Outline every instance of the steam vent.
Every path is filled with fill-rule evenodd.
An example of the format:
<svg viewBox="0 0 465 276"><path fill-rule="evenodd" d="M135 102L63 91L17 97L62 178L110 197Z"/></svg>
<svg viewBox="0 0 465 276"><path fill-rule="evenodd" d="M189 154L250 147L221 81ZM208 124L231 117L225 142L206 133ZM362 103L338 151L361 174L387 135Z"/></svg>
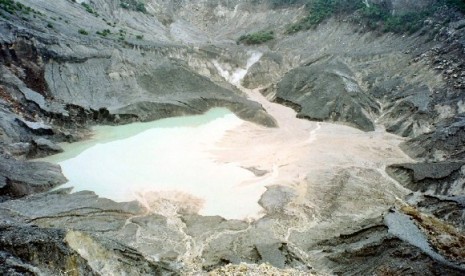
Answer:
<svg viewBox="0 0 465 276"><path fill-rule="evenodd" d="M465 1L453 0L0 0L0 275L80 276L97 275L237 275L465 275Z"/></svg>

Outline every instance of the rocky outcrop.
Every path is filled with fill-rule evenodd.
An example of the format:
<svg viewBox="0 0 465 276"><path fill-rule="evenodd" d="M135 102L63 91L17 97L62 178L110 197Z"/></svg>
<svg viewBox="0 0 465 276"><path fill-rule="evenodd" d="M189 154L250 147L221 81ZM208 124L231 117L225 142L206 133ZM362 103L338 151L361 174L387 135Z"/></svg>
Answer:
<svg viewBox="0 0 465 276"><path fill-rule="evenodd" d="M320 242L311 250L326 252L325 257L335 267L333 272L348 275L366 275L370 274L381 275L391 274L420 273L424 275L446 274L451 275L461 275L461 270L440 263L430 257L419 249L391 234L387 225L379 224L381 225L372 225L358 231L341 235L330 240Z"/></svg>
<svg viewBox="0 0 465 276"><path fill-rule="evenodd" d="M434 132L427 133L414 138L404 143L403 147L405 151L414 157L440 161L449 158L459 160L463 159L465 156L465 152L463 148L463 145L465 141L465 119L462 114L457 117L445 120L439 124Z"/></svg>
<svg viewBox="0 0 465 276"><path fill-rule="evenodd" d="M3 197L19 197L42 192L47 191L57 186L66 182L66 178L62 174L59 166L44 162L27 162L15 160L14 158L7 156L0 156L0 195Z"/></svg>
<svg viewBox="0 0 465 276"><path fill-rule="evenodd" d="M78 253L71 249L64 239L66 234L64 230L58 229L42 229L30 224L23 224L2 219L0 222L0 273L3 275L58 275L62 274L73 275L100 275L88 265L87 261L82 258Z"/></svg>
<svg viewBox="0 0 465 276"><path fill-rule="evenodd" d="M249 88L265 87L272 83L278 83L281 79L283 74L291 68L291 66L285 62L284 58L280 53L274 52L269 51L264 53L258 62L251 67L242 82L242 86Z"/></svg>
<svg viewBox="0 0 465 276"><path fill-rule="evenodd" d="M163 275L172 275L178 268L175 259L181 248L176 249L171 243L179 243L179 246L186 246L181 235L168 225L165 217L146 213L142 206L134 202L123 204L118 204L110 200L99 198L90 192L84 192L68 195L69 190L33 196L27 199L12 200L1 204L0 211L3 216L14 218L15 223L31 223L45 229L55 228L73 230L62 233L61 239L70 250L79 254L92 269L100 274L119 272L138 275L148 275L159 272ZM169 240L159 240L160 235L165 235ZM135 234L139 231L149 231L147 236L143 233ZM155 239L150 243L151 236ZM14 247L13 241L10 246Z"/></svg>
<svg viewBox="0 0 465 276"><path fill-rule="evenodd" d="M331 58L311 63L293 70L285 75L278 85L275 99L278 103L289 104L297 109L298 116L312 120L322 121L325 120L344 122L366 131L374 130L373 118L379 111L379 107L375 100L363 91L356 81L352 71L348 67L348 66L336 58L334 59Z"/></svg>
<svg viewBox="0 0 465 276"><path fill-rule="evenodd" d="M462 273L461 268L436 260L420 249L390 233L389 226L380 218L365 221L358 228L328 235L322 239L311 230L291 231L287 241L283 241L278 235L280 223L291 225L293 220L269 216L252 223L213 217L190 215L163 216L150 212L138 203L117 203L97 197L91 192L68 194L65 190L51 193L32 196L28 198L9 201L0 204L0 213L5 217L10 217L12 221L2 225L2 247L9 264L13 257L22 261L7 269L18 269L31 266L48 271L67 268L67 258L53 259L53 265L42 263L38 255L29 256L37 249L29 247L25 252L20 245L32 241L32 235L40 236L41 243L33 243L39 245L56 244L64 256L76 258L72 269L106 274L115 271L140 275L158 274L165 275L195 273L219 269L226 264L255 263L269 263L278 269L289 268L307 273L316 273L329 268L333 271L353 275L362 273L413 272L421 271L427 275L436 273L454 275ZM55 252L56 249L47 247L47 252ZM13 238L24 239L20 244ZM63 232L60 228L70 229Z"/></svg>
<svg viewBox="0 0 465 276"><path fill-rule="evenodd" d="M131 115L143 121L153 120L168 117L205 113L208 109L218 106L225 106L231 108L238 116L267 125L273 125L272 119L268 118L259 105L247 100L236 91L232 91L216 84L209 79L198 74L186 66L155 53L126 50L121 53L116 52L108 59L103 56L76 63L51 62L47 66L45 77L51 85L51 94L56 98L71 104L95 110L108 109L111 115L126 116ZM84 95L81 91L87 91Z"/></svg>
<svg viewBox="0 0 465 276"><path fill-rule="evenodd" d="M395 179L408 188L413 191L429 192L433 194L444 195L452 195L461 194L464 188L465 181L462 168L465 164L465 162L459 162L443 161L445 162L429 163L423 163L401 164L392 165L387 168L387 172Z"/></svg>

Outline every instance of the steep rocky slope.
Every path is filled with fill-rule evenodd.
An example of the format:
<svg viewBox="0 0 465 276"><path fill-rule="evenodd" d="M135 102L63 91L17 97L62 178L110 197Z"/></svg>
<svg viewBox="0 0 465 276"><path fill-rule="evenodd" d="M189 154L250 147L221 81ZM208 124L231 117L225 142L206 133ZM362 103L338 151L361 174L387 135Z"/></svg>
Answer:
<svg viewBox="0 0 465 276"><path fill-rule="evenodd" d="M465 28L462 13L450 8L443 8L425 21L423 29L413 34L378 33L350 20L328 19L315 28L293 34L286 34L286 26L305 16L306 10L300 6L273 7L269 1L221 0L170 1L146 0L144 10L122 8L121 2L137 5L137 1L104 0L76 1L20 0L9 14L2 1L0 25L0 272L6 275L90 275L129 274L133 275L227 273L228 269L266 270L267 266L224 266L243 262L251 264L269 263L283 273L364 275L379 274L463 275L465 269L463 140ZM371 183L378 183L381 173L355 165L349 168L355 176L341 169L330 176L332 185L319 194L312 194L312 183L308 183L306 196L297 199L295 190L280 185L270 186L260 202L267 214L257 221L241 221L176 212L156 212L137 202L116 203L89 192L71 193L67 190L47 191L66 181L56 165L32 162L27 159L62 151L57 142L83 140L89 133L88 127L97 124L117 124L204 112L215 106L224 106L243 119L268 127L278 127L276 120L240 89L224 79L218 63L230 70L246 67L247 59L254 50L264 54L249 70L242 83L246 88L257 88L270 100L294 108L299 117L310 120L336 122L368 131L383 129L408 139L401 147L418 162L393 165L386 170L397 182L390 183L397 189L388 196L396 200L380 199L378 208L347 214L351 208L363 209L365 198L347 202ZM274 29L277 38L263 45L253 46L236 45L236 41L242 34ZM434 1L364 1L369 4L385 2L392 13L400 14L426 7ZM308 201L318 196L318 210ZM360 190L348 191L355 184Z"/></svg>

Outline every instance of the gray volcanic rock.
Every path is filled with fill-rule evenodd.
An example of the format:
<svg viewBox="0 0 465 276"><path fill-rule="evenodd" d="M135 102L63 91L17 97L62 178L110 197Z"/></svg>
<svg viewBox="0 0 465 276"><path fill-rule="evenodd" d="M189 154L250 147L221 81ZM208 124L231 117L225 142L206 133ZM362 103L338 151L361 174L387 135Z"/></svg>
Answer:
<svg viewBox="0 0 465 276"><path fill-rule="evenodd" d="M135 249L128 246L116 240L76 231L69 231L66 236L65 239L69 246L75 250L87 261L92 268L102 274L110 274L116 271L122 274L133 275L180 275L170 267L162 262L149 261L145 256Z"/></svg>
<svg viewBox="0 0 465 276"><path fill-rule="evenodd" d="M419 163L401 164L391 165L390 168L396 168L408 170L413 172L413 180L417 182L427 179L439 180L448 176L452 173L460 169L465 163L465 162L439 162L437 163Z"/></svg>
<svg viewBox="0 0 465 276"><path fill-rule="evenodd" d="M32 144L34 153L30 152L29 151L29 156L41 157L56 153L63 152L63 150L60 146L45 138L40 138L34 139Z"/></svg>
<svg viewBox="0 0 465 276"><path fill-rule="evenodd" d="M63 273L70 275L98 275L79 254L70 248L64 240L66 234L64 230L56 229L41 229L34 225L22 224L4 220L0 220L0 274L5 275L59 275Z"/></svg>
<svg viewBox="0 0 465 276"><path fill-rule="evenodd" d="M227 220L221 217L217 216L210 216L208 217L196 215L186 215L182 217L182 219L186 226L186 230L188 235L195 237L199 237L206 234L205 229L209 229L212 231L222 231L226 230L239 231L248 229L249 224L243 221Z"/></svg>
<svg viewBox="0 0 465 276"><path fill-rule="evenodd" d="M383 107L385 113L381 115L381 120L385 126L387 131L403 136L408 137L416 136L425 132L429 132L431 128L430 118L425 114L430 111L433 104L433 90L423 83L411 83L403 76L380 76L376 74L371 74L365 78L365 82L369 83L370 94L386 103Z"/></svg>
<svg viewBox="0 0 465 276"><path fill-rule="evenodd" d="M7 185L7 178L4 176L0 176L0 189L4 189Z"/></svg>
<svg viewBox="0 0 465 276"><path fill-rule="evenodd" d="M53 134L52 127L43 123L39 122L33 122L25 120L18 119L18 122L22 123L24 126L28 128L35 133L40 134L46 135L47 134Z"/></svg>
<svg viewBox="0 0 465 276"><path fill-rule="evenodd" d="M420 212L431 215L437 217L455 227L463 232L465 229L465 221L462 219L465 214L465 196L461 195L456 196L428 195L417 193L413 193L406 198L408 203L416 207Z"/></svg>
<svg viewBox="0 0 465 276"><path fill-rule="evenodd" d="M5 252L0 252L0 263L1 265L0 272L3 275L21 276L22 275L36 275L40 273L39 269L25 262L19 258Z"/></svg>
<svg viewBox="0 0 465 276"><path fill-rule="evenodd" d="M81 192L68 195L69 189L55 191L50 193L34 195L28 198L8 201L0 205L0 213L11 217L14 213L15 220L21 223L30 222L45 228L64 228L72 230L67 232L64 237L68 245L82 256L94 270L104 274L120 271L133 275L151 275L159 273L163 275L172 275L175 268L169 265L177 266L172 258L173 247L168 243L161 242L157 239L162 236L170 237L170 242L177 242L181 246L183 242L182 236L168 226L165 217L148 214L141 205L135 202L123 203L116 203L110 200L97 197L93 192ZM165 265L165 261L172 263ZM147 256L160 256L154 258ZM146 235L145 231L150 231Z"/></svg>
<svg viewBox="0 0 465 276"><path fill-rule="evenodd" d="M59 220L65 218L65 214L69 215L68 219L73 220L81 218L96 216L103 216L105 213L116 218L114 222L106 226L107 229L117 229L122 226L121 221L126 219L132 215L142 214L145 210L138 203L132 202L123 204L119 204L107 199L97 197L94 192L85 191L74 193L69 195L70 189L60 189L51 192L32 195L26 198L15 199L1 204L2 208L8 210L14 210L18 216L26 218L34 221L42 218L47 219L47 217L54 217ZM80 224L76 223L75 230L89 230L88 228L92 223L87 224L85 223ZM102 221L102 225L106 225L107 221ZM117 220L116 217L122 218ZM48 206L52 208L45 208Z"/></svg>
<svg viewBox="0 0 465 276"><path fill-rule="evenodd" d="M438 126L435 131L421 135L405 142L402 147L405 152L414 157L428 159L426 160L440 161L445 159L462 160L465 156L465 152L464 148L465 142L465 116L460 115L453 118L442 121Z"/></svg>
<svg viewBox="0 0 465 276"><path fill-rule="evenodd" d="M28 269L35 273L40 272L51 275L58 274L66 271L73 275L98 275L118 271L134 275L175 275L168 265L148 261L140 252L114 239L110 239L111 235L92 235L78 231L67 231L51 228L40 228L35 225L27 225L17 220L16 222L0 221L0 262L6 263L0 270L9 271ZM80 208L75 209L76 213L65 213L71 211L69 206L54 205L54 208L60 208L61 213L57 214L49 213L50 218L68 216L68 220L82 215L85 222L92 225L86 229L104 233L116 228L100 228L90 220L85 219L86 213L85 208L91 208L88 212L89 216L102 208L99 215L101 223L106 208L109 215L115 212L114 219L118 221L118 212L127 217L127 209L134 209L130 204L126 206L116 205L106 200L101 200L97 203L89 204L85 199L96 199L85 194L81 194L84 204L80 205L84 212L79 212ZM21 204L9 205L8 209L24 212L20 221L31 220L43 225L43 221L40 217L36 217L29 212L31 216L27 216L27 204L21 208ZM0 208L5 214L5 204ZM62 205L67 205L63 200ZM87 228L83 225L81 229ZM92 209L93 206L99 209ZM28 264L23 264L24 260ZM20 261L15 262L16 258Z"/></svg>
<svg viewBox="0 0 465 276"><path fill-rule="evenodd" d="M336 58L325 58L292 70L284 76L282 80L278 85L276 95L276 102L287 104L297 109L299 116L313 120L321 121L326 120L344 122L366 131L374 130L373 115L379 113L379 106L375 100L369 95L364 92L358 84L353 73L345 63Z"/></svg>
<svg viewBox="0 0 465 276"><path fill-rule="evenodd" d="M241 221L228 221L219 217L205 217L194 215L187 215L180 218L166 217L148 212L143 206L136 202L116 203L110 200L97 197L93 192L80 192L69 195L65 189L50 193L34 195L28 198L8 201L0 204L0 215L12 217L20 223L31 222L45 228L66 228L72 230L67 233L65 239L71 248L75 250L85 259L94 270L104 274L119 271L134 275L171 275L182 270L189 271L189 263L201 254L209 263L213 257L200 250L204 245L217 240L222 240L222 234L247 232L249 224ZM178 264L179 260L185 261L184 265Z"/></svg>
<svg viewBox="0 0 465 276"><path fill-rule="evenodd" d="M27 162L16 160L12 157L0 156L0 176L5 184L0 191L0 195L5 195L13 197L19 197L40 192L47 191L57 186L66 182L66 179L63 175L59 166L44 162Z"/></svg>
<svg viewBox="0 0 465 276"><path fill-rule="evenodd" d="M54 101L48 101L40 94L26 87L22 87L19 89L23 94L24 96L27 101L30 101L36 104L43 110L46 112L52 113L63 114L67 114L67 112L62 104L58 103ZM29 124L31 128L34 128L38 126L31 125Z"/></svg>
<svg viewBox="0 0 465 276"><path fill-rule="evenodd" d="M278 213L284 210L286 205L290 202L292 198L296 196L296 192L291 188L277 185L273 186L268 186L266 191L260 199L259 204L270 213Z"/></svg>
<svg viewBox="0 0 465 276"><path fill-rule="evenodd" d="M0 116L2 116L2 120L0 120L0 141L6 144L12 144L24 142L25 138L27 139L29 135L28 136L28 131L24 128L24 124L20 123L18 116L13 113L6 108L0 102ZM16 145L16 149L24 148L24 145Z"/></svg>
<svg viewBox="0 0 465 276"><path fill-rule="evenodd" d="M278 53L274 52L265 52L259 61L250 68L242 83L243 86L249 88L254 88L268 85L271 83L275 83L279 82L283 75L288 69L284 62L283 56Z"/></svg>
<svg viewBox="0 0 465 276"><path fill-rule="evenodd" d="M407 242L402 240L389 232L389 227L381 223L369 225L364 228L354 232L343 234L332 239L319 242L310 249L316 252L326 252L327 254L324 258L335 267L334 272L339 274L350 275L367 275L403 274L407 273L427 275L445 274L450 275L461 275L462 270L446 263L442 263L435 260L426 254L420 249Z"/></svg>
<svg viewBox="0 0 465 276"><path fill-rule="evenodd" d="M85 109L98 110L104 109L109 111L109 115L128 116L135 117L142 121L148 121L168 117L202 113L213 107L222 106L229 108L241 118L268 126L275 126L273 119L268 116L259 105L244 98L241 92L221 86L206 77L199 74L177 59L167 57L159 46L153 45L153 51L140 51L129 49L111 50L107 48L100 49L82 48L88 52L101 50L101 52L89 57L78 60L67 60L67 53L63 51L55 53L56 57L45 65L44 77L50 88L50 94L56 99L70 105L79 106ZM167 55L191 55L198 56L198 53L189 48L173 47ZM212 61L204 58L203 62L210 63Z"/></svg>
<svg viewBox="0 0 465 276"><path fill-rule="evenodd" d="M440 195L454 195L462 194L463 188L465 184L464 161L442 161L444 162L427 163L396 164L389 166L386 170L389 175L406 187L413 191L429 192Z"/></svg>
<svg viewBox="0 0 465 276"><path fill-rule="evenodd" d="M116 203L110 200L99 198L90 192L81 192L68 195L66 189L50 193L34 195L29 197L0 203L0 214L4 217L9 217L17 224L28 222L35 224L42 228L65 228L69 229L64 238L68 247L78 253L94 271L105 274L114 271L143 275L157 273L164 275L190 273L196 270L195 264L201 258L202 269L208 271L228 263L237 264L241 262L269 263L277 267L290 267L309 272L314 270L309 264L316 265L317 271L329 267L336 272L344 272L352 275L370 272L400 271L406 269L410 271L421 271L428 275L432 273L447 273L451 275L460 275L461 271L436 261L414 246L388 233L388 227L382 224L382 219L367 221L357 230L345 230L342 234L335 232L333 237L320 239L315 233L318 229L289 232L289 239L285 243L277 233L280 224L291 225L292 220L267 217L252 223L242 221L226 220L220 217L205 217L197 215L164 216L152 213L136 202ZM319 258L319 262L308 262L314 258Z"/></svg>

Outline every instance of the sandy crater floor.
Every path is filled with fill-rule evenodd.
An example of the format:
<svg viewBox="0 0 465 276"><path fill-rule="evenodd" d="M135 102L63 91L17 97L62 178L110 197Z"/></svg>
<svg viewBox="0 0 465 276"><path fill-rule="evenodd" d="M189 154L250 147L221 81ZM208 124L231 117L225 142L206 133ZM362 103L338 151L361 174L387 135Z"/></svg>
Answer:
<svg viewBox="0 0 465 276"><path fill-rule="evenodd" d="M305 205L314 211L314 217L319 217L339 215L346 217L358 216L366 212L377 213L394 202L398 198L408 192L385 174L385 166L389 164L413 161L398 148L403 138L386 133L383 129L368 133L343 125L310 121L296 118L296 113L290 108L270 102L256 90L244 90L250 98L262 104L269 114L273 116L279 124L279 128L266 128L252 123L246 122L227 132L218 144L219 149L215 150L215 159L222 162L239 164L243 167L268 172L259 178L244 182L240 185L280 185L289 187L294 191L295 197L290 205Z"/></svg>
<svg viewBox="0 0 465 276"><path fill-rule="evenodd" d="M261 104L278 123L279 128L267 128L247 122L227 131L219 143L219 149L214 151L216 160L228 163L236 163L245 168L267 173L257 179L245 182L240 185L264 185L268 186L277 185L288 187L293 192L292 200L284 207L290 215L304 211L305 218L311 216L313 221L329 219L336 222L338 218L348 222L364 217L376 216L408 192L385 173L385 165L413 161L398 147L403 138L387 133L380 128L373 132L364 132L345 125L309 121L297 118L295 110L272 102L260 93L258 89L251 90L243 88L237 80L244 76L246 71L260 58L260 53L251 53L246 69L238 69L234 72L226 72L220 68L219 72L228 80L247 94L249 98ZM221 68L221 63L215 65Z"/></svg>

